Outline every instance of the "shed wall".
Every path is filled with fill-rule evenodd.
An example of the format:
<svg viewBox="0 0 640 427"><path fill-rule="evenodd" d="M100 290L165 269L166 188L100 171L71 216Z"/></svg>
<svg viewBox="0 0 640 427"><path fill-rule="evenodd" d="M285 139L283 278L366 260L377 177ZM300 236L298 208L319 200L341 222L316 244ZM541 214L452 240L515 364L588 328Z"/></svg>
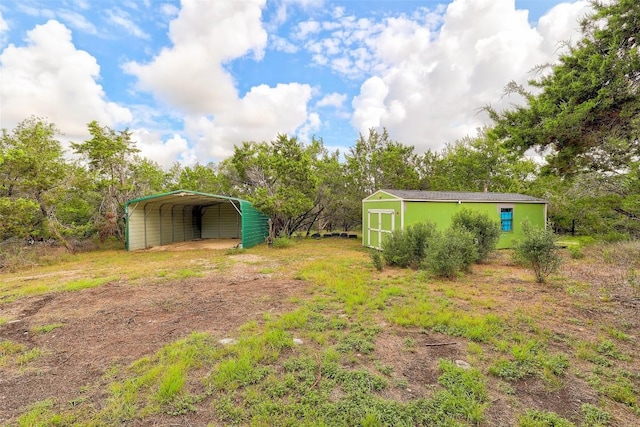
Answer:
<svg viewBox="0 0 640 427"><path fill-rule="evenodd" d="M268 224L269 218L261 212L256 209L249 203L245 201L241 201L242 219L242 223L241 227L242 231L242 239L243 247L249 248L264 242L268 236L269 230L269 226Z"/></svg>
<svg viewBox="0 0 640 427"><path fill-rule="evenodd" d="M430 221L434 222L439 229L443 230L450 226L454 214L465 208L487 214L491 219L500 222L500 207L513 207L513 231L501 233L497 248L510 248L522 233L521 223L526 217L533 226L545 227L545 215L544 204L536 203L489 203L467 202L460 203L454 202L418 202L406 201L405 206L405 227L419 222Z"/></svg>
<svg viewBox="0 0 640 427"><path fill-rule="evenodd" d="M235 208L231 204L231 202L224 202L206 208L202 218L202 238L241 238L241 217Z"/></svg>

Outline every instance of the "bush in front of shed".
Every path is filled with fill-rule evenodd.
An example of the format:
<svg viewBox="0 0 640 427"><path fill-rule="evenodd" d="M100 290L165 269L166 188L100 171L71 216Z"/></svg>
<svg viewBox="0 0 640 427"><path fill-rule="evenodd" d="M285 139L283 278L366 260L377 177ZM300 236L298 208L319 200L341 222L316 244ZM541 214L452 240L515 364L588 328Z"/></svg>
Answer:
<svg viewBox="0 0 640 427"><path fill-rule="evenodd" d="M500 225L497 221L492 220L487 214L467 209L463 209L452 216L452 227L457 228L463 228L472 233L474 237L474 243L477 249L478 255L477 262L482 262L486 260L490 254L495 249L501 234Z"/></svg>
<svg viewBox="0 0 640 427"><path fill-rule="evenodd" d="M551 229L532 226L528 221L523 221L522 226L524 238L516 243L514 254L516 262L533 269L538 283L543 283L550 274L558 270L561 263L561 258L558 252L559 249L556 244L556 237Z"/></svg>
<svg viewBox="0 0 640 427"><path fill-rule="evenodd" d="M397 230L391 233L384 241L382 255L385 261L389 265L393 265L405 268L410 267L418 267L424 260L427 254L429 242L433 236L437 234L436 225L430 221L426 223L417 223L406 228L406 230Z"/></svg>
<svg viewBox="0 0 640 427"><path fill-rule="evenodd" d="M435 275L448 278L453 278L461 272L468 272L472 264L478 260L478 251L474 241L474 235L465 229L450 227L443 233L438 233L430 239L428 251L424 266Z"/></svg>

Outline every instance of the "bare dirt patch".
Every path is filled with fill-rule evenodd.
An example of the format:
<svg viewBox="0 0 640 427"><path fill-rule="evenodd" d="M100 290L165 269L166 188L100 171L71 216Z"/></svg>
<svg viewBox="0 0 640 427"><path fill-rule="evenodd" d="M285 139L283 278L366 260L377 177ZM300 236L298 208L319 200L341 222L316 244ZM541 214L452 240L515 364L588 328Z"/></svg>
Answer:
<svg viewBox="0 0 640 427"><path fill-rule="evenodd" d="M140 358L154 353L166 344L196 331L209 332L221 338L234 335L240 325L250 320L259 319L262 313L284 311L290 308L288 298L300 292L304 282L289 280L274 280L254 271L254 267L237 258L232 271L204 278L192 278L160 284L140 284L136 285L114 282L93 289L26 298L0 306L0 315L14 320L0 326L0 341L7 340L24 345L27 349L40 348L45 354L25 369L17 370L0 365L0 424L18 416L29 404L55 396L61 403L73 399L81 387L99 382L105 371L113 364L128 364ZM63 324L49 333L38 333L33 329L48 324Z"/></svg>
<svg viewBox="0 0 640 427"><path fill-rule="evenodd" d="M229 249L238 247L241 242L241 239L197 239L189 241L175 243L159 246L152 247L146 250L148 251L176 251L197 250L220 249Z"/></svg>

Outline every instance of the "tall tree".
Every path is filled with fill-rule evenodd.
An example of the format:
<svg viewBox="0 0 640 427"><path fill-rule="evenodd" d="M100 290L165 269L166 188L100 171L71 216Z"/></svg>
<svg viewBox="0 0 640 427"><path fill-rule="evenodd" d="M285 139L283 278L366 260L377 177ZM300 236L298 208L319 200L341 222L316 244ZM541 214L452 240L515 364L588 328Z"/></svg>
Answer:
<svg viewBox="0 0 640 427"><path fill-rule="evenodd" d="M496 125L493 133L512 149L522 152L531 148L547 153L547 163L542 172L560 175L564 181L561 186L583 203L583 209L570 214L572 223L593 224L584 215L587 208L592 212L597 211L605 226L596 228L603 231L612 227L615 231L640 235L640 207L637 202L640 189L637 185L637 172L640 161L640 36L640 3L634 0L615 0L611 1L591 1L595 12L581 21L582 39L561 55L557 64L547 67L545 74L529 83L535 91L529 91L512 83L507 90L524 96L525 104L503 112L487 108Z"/></svg>
<svg viewBox="0 0 640 427"><path fill-rule="evenodd" d="M444 191L513 192L519 193L526 192L537 171L536 165L533 161L507 149L503 144L484 129L480 131L476 137L464 137L453 144L449 144L439 153L426 152L421 165L429 169L423 172L422 182L428 189Z"/></svg>
<svg viewBox="0 0 640 427"><path fill-rule="evenodd" d="M116 131L108 127L99 125L95 120L88 124L88 129L92 138L83 142L71 144L75 152L83 157L87 164L90 171L94 174L98 189L102 196L97 212L96 222L101 231L101 238L113 235L120 239L124 239L124 206L126 201L142 194L136 190L132 177L132 167L136 161L135 154L139 152L131 138L131 134L128 130Z"/></svg>
<svg viewBox="0 0 640 427"><path fill-rule="evenodd" d="M358 193L360 200L368 195L381 188L414 189L419 186L419 177L416 169L417 157L412 146L406 146L391 139L386 128L380 133L372 128L366 137L361 134L353 147L349 148L348 152L345 156L350 184Z"/></svg>
<svg viewBox="0 0 640 427"><path fill-rule="evenodd" d="M245 142L240 146L235 148L234 154L230 161L233 184L236 193L245 197L264 213L270 216L276 235L288 236L298 229L302 223L310 217L317 206L318 179L313 172L311 151L295 138L280 134L272 142L255 143Z"/></svg>
<svg viewBox="0 0 640 427"><path fill-rule="evenodd" d="M412 146L406 146L391 139L387 130L383 129L381 133L372 128L366 137L361 134L353 147L349 148L345 156L345 162L346 170L345 177L347 184L345 201L348 205L350 211L356 213L360 223L362 212L362 199L379 189L418 189L420 184L420 179L417 169L419 160Z"/></svg>
<svg viewBox="0 0 640 427"><path fill-rule="evenodd" d="M18 124L12 132L3 129L0 141L0 203L3 207L1 214L4 231L0 232L5 237L25 237L24 233L40 237L58 236L60 232L57 227L56 213L57 201L65 189L65 178L68 174L68 166L64 159L61 144L55 137L59 133L54 124L33 116Z"/></svg>
<svg viewBox="0 0 640 427"><path fill-rule="evenodd" d="M522 152L530 148L552 151L548 157L549 169L564 176L593 170L602 172L617 171L638 160L640 153L640 101L638 97L640 85L640 52L638 48L640 29L640 3L635 0L618 0L609 2L592 1L594 13L581 22L582 38L577 44L568 46L568 52L561 55L557 64L549 67L549 72L530 82L533 92L512 83L507 90L524 96L526 104L500 113L488 106L487 110L496 123L494 131L497 136L506 140L509 147Z"/></svg>

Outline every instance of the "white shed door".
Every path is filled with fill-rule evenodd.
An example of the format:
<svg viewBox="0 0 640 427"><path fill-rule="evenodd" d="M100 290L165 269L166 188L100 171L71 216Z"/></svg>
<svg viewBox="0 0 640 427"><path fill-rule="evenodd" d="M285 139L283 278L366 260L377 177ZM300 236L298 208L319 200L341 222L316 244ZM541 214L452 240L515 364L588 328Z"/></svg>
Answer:
<svg viewBox="0 0 640 427"><path fill-rule="evenodd" d="M385 238L394 231L395 221L395 210L371 209L367 211L368 219L368 227L367 229L369 246L378 249L382 249L382 244Z"/></svg>

